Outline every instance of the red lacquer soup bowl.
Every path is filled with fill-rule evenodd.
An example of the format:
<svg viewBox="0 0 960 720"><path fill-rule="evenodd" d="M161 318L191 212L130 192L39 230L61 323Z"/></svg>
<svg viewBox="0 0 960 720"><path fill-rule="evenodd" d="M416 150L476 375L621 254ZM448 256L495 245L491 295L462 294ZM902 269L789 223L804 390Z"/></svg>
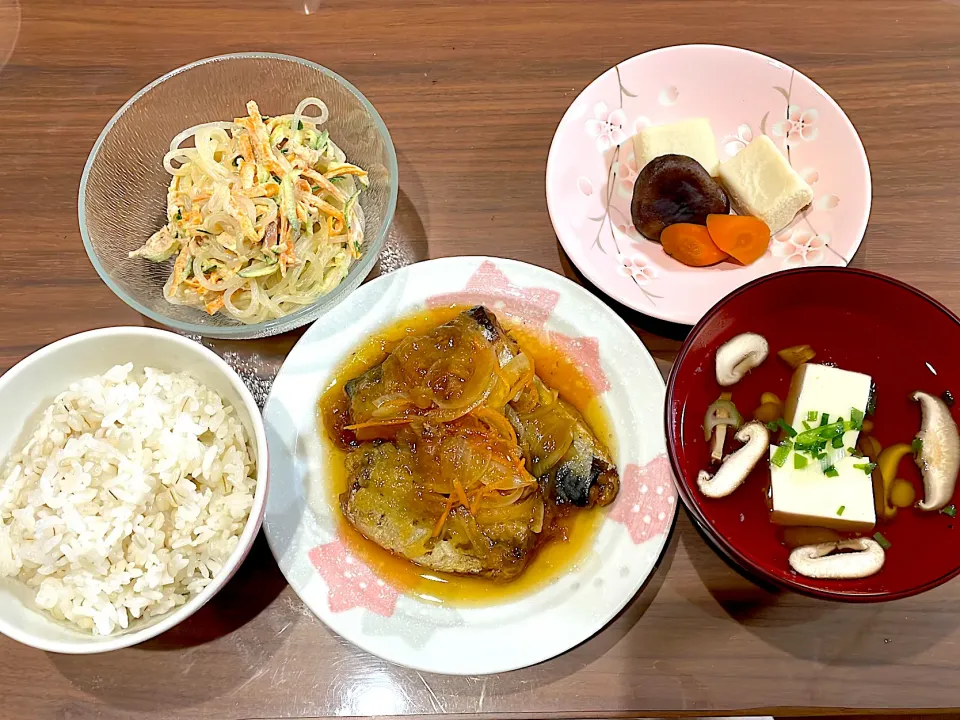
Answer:
<svg viewBox="0 0 960 720"><path fill-rule="evenodd" d="M872 375L877 389L873 436L884 446L913 440L920 426L920 409L909 397L918 389L938 396L947 391L960 399L960 319L932 298L896 280L866 271L840 268L795 269L759 279L725 297L693 328L679 355L668 384L666 414L668 450L683 501L718 547L743 568L784 587L816 596L844 601L873 601L907 597L939 585L960 573L960 517L910 508L900 509L895 519L875 527L889 543L884 567L875 575L859 580L814 580L797 574L790 568L781 528L771 523L768 503L769 469L765 458L733 495L715 500L702 495L696 485L698 471L709 468L709 444L704 440L703 414L724 389L732 390L734 403L745 417L753 414L764 391L786 397L792 370L776 356L776 350L807 343L818 353L814 361ZM721 388L715 378L715 350L731 337L747 331L762 334L770 344L770 357L732 388ZM901 461L898 475L914 484L918 500L923 497L921 474L909 457ZM728 441L727 453L739 444Z"/></svg>

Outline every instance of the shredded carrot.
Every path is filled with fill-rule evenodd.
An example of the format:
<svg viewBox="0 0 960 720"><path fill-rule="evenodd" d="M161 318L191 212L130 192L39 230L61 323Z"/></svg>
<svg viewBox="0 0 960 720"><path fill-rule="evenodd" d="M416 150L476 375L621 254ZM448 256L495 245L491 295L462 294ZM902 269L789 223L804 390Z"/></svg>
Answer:
<svg viewBox="0 0 960 720"><path fill-rule="evenodd" d="M461 505L465 507L469 508L469 502L464 489L462 485L458 479L454 477L453 483L457 498Z"/></svg>
<svg viewBox="0 0 960 720"><path fill-rule="evenodd" d="M707 229L712 240L721 250L727 253L744 265L748 265L759 259L766 251L770 242L770 229L759 217L712 214L706 218Z"/></svg>
<svg viewBox="0 0 960 720"><path fill-rule="evenodd" d="M209 315L213 315L220 309L224 306L223 293L220 293L210 302L205 305L205 310Z"/></svg>
<svg viewBox="0 0 960 720"><path fill-rule="evenodd" d="M476 492L473 502L468 509L472 515L475 515L479 509L480 504L482 500L487 493L486 487L482 487L481 489Z"/></svg>
<svg viewBox="0 0 960 720"><path fill-rule="evenodd" d="M444 512L434 527L430 537L437 537L443 529L450 512L455 502L452 498L448 498Z"/></svg>
<svg viewBox="0 0 960 720"><path fill-rule="evenodd" d="M248 135L244 134L239 135L238 142L241 155L246 162L253 162L253 149Z"/></svg>
<svg viewBox="0 0 960 720"><path fill-rule="evenodd" d="M332 216L327 215L327 233L329 238L339 233L340 229L338 226L338 220Z"/></svg>
<svg viewBox="0 0 960 720"><path fill-rule="evenodd" d="M328 179L341 176L352 175L359 177L367 177L368 173L362 169L356 166L348 164L344 164L325 173L325 177Z"/></svg>
<svg viewBox="0 0 960 720"><path fill-rule="evenodd" d="M304 169L301 174L305 177L315 182L325 191L341 201L345 201L346 197L340 189L323 175L312 169Z"/></svg>
<svg viewBox="0 0 960 720"><path fill-rule="evenodd" d="M498 412L485 407L478 407L473 412L474 415L490 428L496 431L514 446L518 444L516 433L512 425L506 417Z"/></svg>
<svg viewBox="0 0 960 720"><path fill-rule="evenodd" d="M184 280L186 273L190 255L189 245L184 245L181 250L174 264L172 283L173 287L177 287Z"/></svg>
<svg viewBox="0 0 960 720"><path fill-rule="evenodd" d="M302 197L305 202L317 208L324 213L337 219L343 221L344 217L343 213L341 210L311 194Z"/></svg>

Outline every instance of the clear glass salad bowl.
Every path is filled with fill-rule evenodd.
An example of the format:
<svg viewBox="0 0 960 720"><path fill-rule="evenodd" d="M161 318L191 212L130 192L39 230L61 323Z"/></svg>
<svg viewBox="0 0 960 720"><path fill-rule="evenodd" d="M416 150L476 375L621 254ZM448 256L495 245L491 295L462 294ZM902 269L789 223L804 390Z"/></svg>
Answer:
<svg viewBox="0 0 960 720"><path fill-rule="evenodd" d="M98 137L83 170L79 192L79 221L82 238L91 262L105 283L131 307L153 320L180 331L208 336L237 339L272 336L312 322L355 290L370 272L383 246L397 204L398 172L395 150L385 124L371 103L348 81L319 64L291 56L268 53L239 53L203 59L169 72L142 89L121 107ZM166 197L170 176L161 164L173 137L186 128L204 122L245 116L245 103L255 99L264 115L291 114L301 99L310 96L320 97L330 109L330 118L323 126L351 162L368 170L370 185L358 198L365 217L365 240L360 259L355 260L343 282L314 303L278 319L255 324L244 324L222 313L211 316L199 309L167 303L161 290L171 271L172 260L157 264L127 257L166 222Z"/></svg>

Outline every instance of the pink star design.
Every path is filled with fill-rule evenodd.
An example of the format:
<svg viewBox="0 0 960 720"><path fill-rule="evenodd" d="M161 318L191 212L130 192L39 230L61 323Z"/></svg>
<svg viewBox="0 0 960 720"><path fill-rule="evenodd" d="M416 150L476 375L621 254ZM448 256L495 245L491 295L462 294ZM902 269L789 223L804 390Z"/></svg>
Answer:
<svg viewBox="0 0 960 720"><path fill-rule="evenodd" d="M330 611L339 612L359 607L386 617L391 617L394 612L399 592L376 575L344 546L340 538L331 543L315 547L309 553L309 560L326 582L329 588L328 599Z"/></svg>
<svg viewBox="0 0 960 720"><path fill-rule="evenodd" d="M550 332L549 336L551 343L560 348L570 360L574 362L589 382L597 394L601 394L611 388L602 368L600 358L598 339L593 337L583 337L573 338L558 332Z"/></svg>
<svg viewBox="0 0 960 720"><path fill-rule="evenodd" d="M550 316L559 301L559 292L541 288L521 288L512 284L504 273L489 261L484 261L472 275L463 291L433 296L427 300L428 308L447 305L471 305L482 304L495 311L501 309L536 327L542 327Z"/></svg>
<svg viewBox="0 0 960 720"><path fill-rule="evenodd" d="M650 538L666 531L672 521L676 502L676 493L673 476L665 454L656 457L642 468L636 464L629 464L622 474L620 492L609 516L612 520L624 524L635 543L639 544Z"/></svg>
<svg viewBox="0 0 960 720"><path fill-rule="evenodd" d="M521 288L511 283L508 277L490 261L484 261L472 275L463 291L433 296L427 300L428 307L483 304L495 312L502 311L519 318L532 327L543 328L559 301L559 292L542 288ZM601 367L598 339L590 337L573 338L558 332L550 331L549 339L567 354L581 369L595 391L600 394L609 389L610 385Z"/></svg>

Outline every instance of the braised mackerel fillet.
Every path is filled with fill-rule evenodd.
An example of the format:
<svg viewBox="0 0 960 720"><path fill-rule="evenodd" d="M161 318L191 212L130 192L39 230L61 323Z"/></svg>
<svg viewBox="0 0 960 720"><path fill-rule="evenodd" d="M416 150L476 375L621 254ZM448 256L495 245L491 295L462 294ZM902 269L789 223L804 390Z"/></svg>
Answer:
<svg viewBox="0 0 960 720"><path fill-rule="evenodd" d="M439 571L508 580L517 576L549 535L559 514L613 502L620 484L613 462L578 411L538 378L532 361L486 309L478 306L420 336L405 338L382 363L344 385L349 402L349 430L358 442L347 458L348 488L340 497L341 509L350 523L369 540L424 567Z"/></svg>

